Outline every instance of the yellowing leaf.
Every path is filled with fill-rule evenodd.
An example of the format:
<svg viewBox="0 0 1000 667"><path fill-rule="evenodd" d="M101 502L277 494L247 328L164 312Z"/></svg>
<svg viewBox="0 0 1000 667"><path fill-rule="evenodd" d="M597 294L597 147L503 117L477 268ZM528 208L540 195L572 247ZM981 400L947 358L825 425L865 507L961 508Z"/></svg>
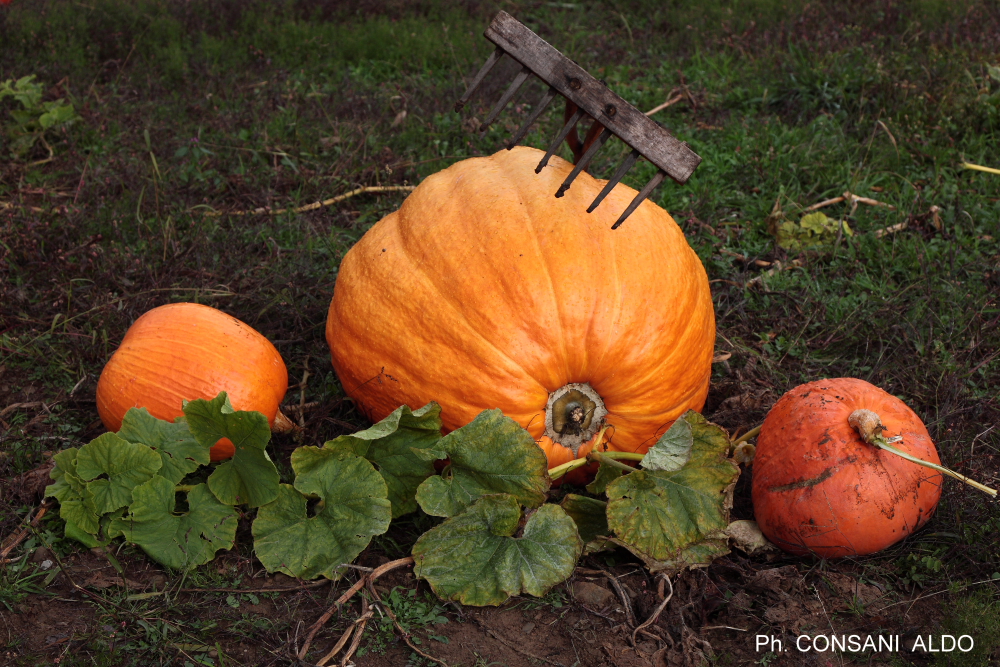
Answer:
<svg viewBox="0 0 1000 667"><path fill-rule="evenodd" d="M727 538L724 532L729 523L729 510L732 504L732 491L740 470L728 457L729 439L725 431L690 410L682 418L691 425L693 440L690 459L681 469L673 471L638 471L624 476L608 485L608 526L628 548L652 565L659 562L672 569L708 562L716 556L725 553Z"/></svg>

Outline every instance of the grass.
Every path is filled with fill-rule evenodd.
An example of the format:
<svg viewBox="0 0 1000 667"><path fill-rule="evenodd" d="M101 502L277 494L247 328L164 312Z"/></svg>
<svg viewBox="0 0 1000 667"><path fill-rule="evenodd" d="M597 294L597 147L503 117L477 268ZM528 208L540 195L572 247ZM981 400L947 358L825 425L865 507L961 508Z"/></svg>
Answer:
<svg viewBox="0 0 1000 667"><path fill-rule="evenodd" d="M433 1L244 3L99 0L85 5L53 1L17 2L0 11L0 82L35 74L47 101L72 103L81 120L46 132L45 140L14 160L7 129L0 143L0 408L25 403L0 417L0 475L13 476L43 463L47 452L84 443L101 431L92 399L99 371L133 319L154 305L181 300L204 302L233 313L274 340L295 380L310 372L304 398L322 405L308 416L306 443L316 444L364 426L332 374L322 332L340 258L371 224L399 205L405 194L363 195L336 206L300 214L229 216L228 211L299 206L366 185L410 185L460 159L493 152L520 123L542 91L531 85L484 136L470 132L506 83L498 75L461 115L450 108L492 47L480 35L497 7L507 9L644 111L682 90L687 97L655 117L705 159L687 185L664 184L653 195L681 224L713 280L721 350L734 356L717 367L706 413L728 428L753 426L764 410L718 410L725 398L748 392L776 397L802 380L856 375L899 395L925 420L946 465L995 487L1000 466L1000 356L1000 176L960 169L962 160L999 168L1000 82L989 68L1000 64L1000 15L994 2L809 3L794 1L503 3ZM950 584L986 581L1000 569L995 538L1000 520L994 505L949 483L936 518L922 534L861 564L906 591L935 591ZM176 628L185 643L210 645L219 630L185 625L189 607L127 612L162 619L167 625L133 626L113 650L104 637L85 638L81 661L165 659ZM896 208L836 205L822 209L857 232L820 252L797 255L777 246L765 223L777 202L789 220L798 220L806 207L846 191L877 199ZM996 601L996 585L984 584L976 598L950 597L951 621L991 638L995 629L975 624ZM263 629L217 594L211 604L234 619L222 633L228 642L258 632L278 646L288 621ZM374 548L395 558L423 528L401 521ZM556 107L527 135L526 144L544 146L562 119ZM606 176L627 151L612 141L590 170ZM4 497L3 534L15 526L23 499ZM208 567L190 576L206 587L233 578ZM272 455L283 470L296 441L278 438ZM799 258L801 266L765 276L755 261L790 263ZM653 175L649 165L638 165L625 180L635 188ZM3 580L3 600L24 590L16 576ZM17 104L0 101L0 126L6 127ZM284 617L313 614L304 597ZM907 229L878 237L875 231L905 223ZM750 513L744 496L735 512Z"/></svg>

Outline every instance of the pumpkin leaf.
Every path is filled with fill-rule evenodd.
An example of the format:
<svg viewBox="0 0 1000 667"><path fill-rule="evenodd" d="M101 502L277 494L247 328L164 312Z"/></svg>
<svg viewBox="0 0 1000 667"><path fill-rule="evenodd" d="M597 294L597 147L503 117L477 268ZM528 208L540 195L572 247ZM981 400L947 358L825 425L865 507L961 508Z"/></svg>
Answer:
<svg viewBox="0 0 1000 667"><path fill-rule="evenodd" d="M60 516L64 521L64 531L65 537L73 539L81 543L88 548L92 548L104 546L110 543L111 538L107 537L103 540L98 537L100 526L96 521L93 525L96 526L92 531L90 527L85 528L75 522L71 517L67 515L65 505L60 505Z"/></svg>
<svg viewBox="0 0 1000 667"><path fill-rule="evenodd" d="M106 433L79 448L76 458L76 475L87 484L87 489L93 496L94 511L98 514L105 514L129 505L133 499L133 489L151 479L162 465L160 456L144 444L129 442L112 433Z"/></svg>
<svg viewBox="0 0 1000 667"><path fill-rule="evenodd" d="M725 531L729 521L729 511L732 505L732 491L740 469L728 458L729 438L725 431L691 410L683 418L691 426L693 441L690 458L685 466L676 471L640 470L622 477L608 485L608 522L611 529L626 547L649 563L662 563L664 569L708 562L723 549L727 549Z"/></svg>
<svg viewBox="0 0 1000 667"><path fill-rule="evenodd" d="M607 464L602 461L599 466L598 471L593 482L586 486L587 491L594 494L602 494L606 492L607 485L614 481L626 473L617 466Z"/></svg>
<svg viewBox="0 0 1000 667"><path fill-rule="evenodd" d="M652 573L665 571L673 573L689 568L706 566L716 559L729 553L728 536L723 532L713 532L704 539L686 546L670 558L663 560L658 560L629 547L627 548L641 558L648 570Z"/></svg>
<svg viewBox="0 0 1000 667"><path fill-rule="evenodd" d="M604 538L610 535L607 519L607 503L600 500L575 494L567 494L559 505L573 520L576 525L580 536L585 545L583 553L590 553L601 550L612 545Z"/></svg>
<svg viewBox="0 0 1000 667"><path fill-rule="evenodd" d="M451 461L441 475L431 476L421 483L416 492L416 499L423 511L433 516L452 517L463 511L482 496L500 493L511 494L523 505L529 508L539 507L545 501L550 482L547 473L547 458L528 432L497 409L483 411L470 423L444 436L434 448L445 452Z"/></svg>
<svg viewBox="0 0 1000 667"><path fill-rule="evenodd" d="M294 577L313 578L321 576L337 580L343 573L343 566L356 558L368 545L374 535L382 534L388 529L392 509L386 483L369 461L348 451L313 447L299 447L291 455L292 466L296 473L295 486L280 484L277 499L259 509L252 527L256 555L269 572L282 572ZM309 497L319 497L314 515L306 511Z"/></svg>
<svg viewBox="0 0 1000 667"><path fill-rule="evenodd" d="M74 499L82 499L86 486L86 482L79 478L77 471L77 457L80 449L75 447L63 450L52 457L55 465L49 474L54 483L47 486L44 492L45 497L54 497L61 502Z"/></svg>
<svg viewBox="0 0 1000 667"><path fill-rule="evenodd" d="M219 502L205 484L199 484L187 493L188 512L181 514L174 513L176 504L174 483L164 477L157 475L133 490L133 500L126 517L112 521L110 529L120 531L128 541L138 545L151 557L166 566L181 570L187 570L212 560L218 550L232 548L239 516L232 506Z"/></svg>
<svg viewBox="0 0 1000 667"><path fill-rule="evenodd" d="M690 458L694 440L691 425L683 416L674 422L671 426L648 451L640 463L641 467L647 470L675 471L683 468Z"/></svg>
<svg viewBox="0 0 1000 667"><path fill-rule="evenodd" d="M188 474L195 471L199 467L210 463L210 449L201 444L191 432L185 420L170 422L153 417L146 408L131 408L125 414L118 436L130 442L143 444L157 451L161 458L162 465L157 474L177 484Z"/></svg>
<svg viewBox="0 0 1000 667"><path fill-rule="evenodd" d="M183 408L190 431L203 447L210 448L221 438L228 438L236 448L232 458L220 464L207 480L209 488L221 502L231 505L245 503L252 507L259 507L273 500L277 495L279 473L265 450L271 434L267 419L263 414L253 411L234 411L225 391L221 393L213 400L198 399L186 402Z"/></svg>
<svg viewBox="0 0 1000 667"><path fill-rule="evenodd" d="M520 537L514 537L521 518L520 499L508 493L479 497L469 508L423 534L413 547L416 576L426 579L438 597L474 606L500 605L511 596L524 592L539 597L572 574L583 547L573 519L559 506L546 503L528 517Z"/></svg>
<svg viewBox="0 0 1000 667"><path fill-rule="evenodd" d="M373 464L386 482L393 518L418 510L415 498L417 487L434 473L433 459L442 458L432 449L441 439L440 405L432 402L412 413L408 406L402 406L370 428L350 435L341 436L324 444L324 448L351 452L366 459ZM432 451L434 458L428 459L420 454Z"/></svg>

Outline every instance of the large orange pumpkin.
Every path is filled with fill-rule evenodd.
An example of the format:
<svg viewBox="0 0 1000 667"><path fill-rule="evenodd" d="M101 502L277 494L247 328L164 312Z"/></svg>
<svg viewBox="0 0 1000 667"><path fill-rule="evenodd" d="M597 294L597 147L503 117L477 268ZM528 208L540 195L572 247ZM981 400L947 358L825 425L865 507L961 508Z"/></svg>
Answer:
<svg viewBox="0 0 1000 667"><path fill-rule="evenodd" d="M683 411L701 408L707 395L715 336L713 305L704 267L669 214L651 201L643 202L618 231L610 228L636 192L619 184L593 214L585 211L605 183L582 173L562 199L553 196L573 166L556 156L537 176L534 170L543 153L522 147L490 156L464 160L425 179L399 209L375 224L342 260L325 329L333 364L345 390L376 421L404 403L414 408L434 399L442 405L444 426L450 430L470 422L483 409L498 408L528 429L546 452L551 467L586 454L605 421L611 450L644 452Z"/></svg>
<svg viewBox="0 0 1000 667"><path fill-rule="evenodd" d="M264 336L245 323L212 307L191 303L174 303L149 310L135 321L102 372L97 389L97 407L103 423L110 431L118 431L127 410L133 407L145 407L154 417L171 421L182 415L183 400L214 398L221 391L226 391L235 410L259 410L273 424L287 389L288 377L286 367L277 350ZM211 448L211 459L215 461L231 457L235 451L232 442L224 438Z"/></svg>
<svg viewBox="0 0 1000 667"><path fill-rule="evenodd" d="M942 475L864 442L848 419L855 410L869 410L877 414L886 430L885 437L902 436L902 441L892 446L930 463L941 464L936 449L919 417L898 398L860 379L842 378L809 382L788 392L773 406L762 426L753 463L752 497L756 519L766 537L788 553L800 555L811 553L824 558L871 554L887 547L917 530L932 517L941 494Z"/></svg>

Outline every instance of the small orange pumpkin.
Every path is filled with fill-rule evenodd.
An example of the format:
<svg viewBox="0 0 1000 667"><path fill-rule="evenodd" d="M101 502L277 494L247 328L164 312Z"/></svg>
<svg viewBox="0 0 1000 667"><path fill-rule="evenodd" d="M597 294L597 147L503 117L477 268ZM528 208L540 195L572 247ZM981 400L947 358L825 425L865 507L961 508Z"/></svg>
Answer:
<svg viewBox="0 0 1000 667"><path fill-rule="evenodd" d="M343 258L325 328L334 366L344 388L372 421L383 418L400 405L420 406L432 400L440 402L446 430L467 424L483 409L498 408L528 429L549 457L549 467L587 454L603 424L612 426L605 437L609 450L644 452L686 409L701 409L707 394L715 337L713 304L705 269L674 220L655 203L645 200L618 231L612 225L636 193L621 183L592 214L585 211L606 183L582 173L562 199L553 196L573 166L557 156L536 176L541 150L520 147L485 157L467 159L426 178L397 210L376 223Z"/></svg>
<svg viewBox="0 0 1000 667"><path fill-rule="evenodd" d="M920 418L898 398L860 379L842 378L809 382L788 392L773 406L762 426L753 463L752 496L756 519L765 537L784 550L795 555L813 554L825 558L870 554L882 550L919 529L933 515L941 494L942 475L865 442L848 420L855 410L871 410L880 418L887 438L902 435L902 441L893 446L913 456L940 465L937 450Z"/></svg>
<svg viewBox="0 0 1000 667"><path fill-rule="evenodd" d="M226 391L234 408L238 410L254 410L263 413L273 425L277 419L287 421L278 409L287 389L288 377L284 362L275 347L261 334L245 323L212 307L191 303L175 303L155 308L141 315L128 330L120 346L103 369L97 388L97 408L103 423L111 431L119 431L126 411L133 407L145 407L156 418L171 421L182 415L183 400L214 398L221 391ZM231 457L236 449L231 441L223 437L211 450L211 460L216 461Z"/></svg>

